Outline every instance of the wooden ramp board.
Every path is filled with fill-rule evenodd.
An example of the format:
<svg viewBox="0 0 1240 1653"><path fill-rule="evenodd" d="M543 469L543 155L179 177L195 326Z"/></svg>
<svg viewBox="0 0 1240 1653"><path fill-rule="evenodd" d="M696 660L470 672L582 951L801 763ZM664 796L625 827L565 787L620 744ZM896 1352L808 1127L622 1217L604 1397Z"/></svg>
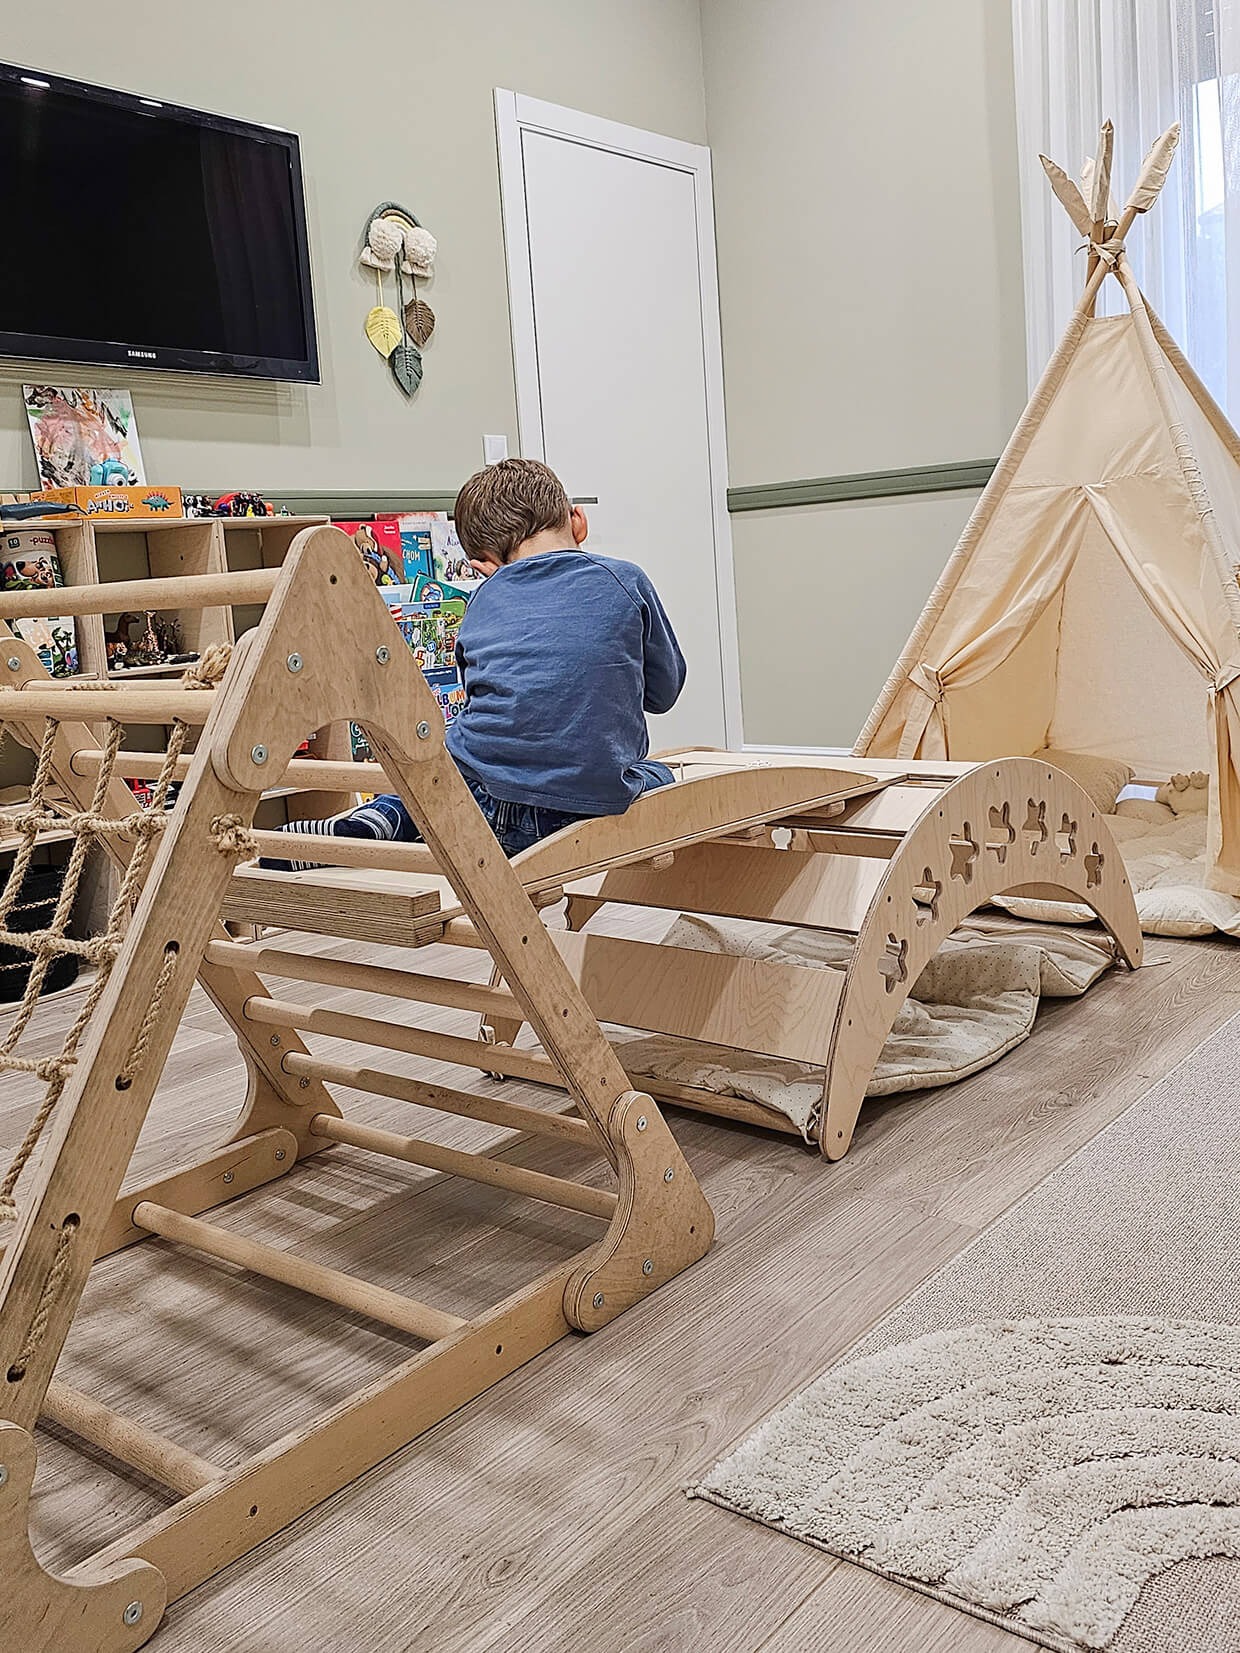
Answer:
<svg viewBox="0 0 1240 1653"><path fill-rule="evenodd" d="M789 965L604 936L555 931L552 938L591 1008L601 1021L818 1065L825 1064L844 983L842 971Z"/></svg>
<svg viewBox="0 0 1240 1653"><path fill-rule="evenodd" d="M610 902L802 926L851 933L859 929L887 869L886 859L835 856L777 849L763 844L745 845L714 843L697 845L677 852L671 865L660 869L648 863L612 870L580 892Z"/></svg>

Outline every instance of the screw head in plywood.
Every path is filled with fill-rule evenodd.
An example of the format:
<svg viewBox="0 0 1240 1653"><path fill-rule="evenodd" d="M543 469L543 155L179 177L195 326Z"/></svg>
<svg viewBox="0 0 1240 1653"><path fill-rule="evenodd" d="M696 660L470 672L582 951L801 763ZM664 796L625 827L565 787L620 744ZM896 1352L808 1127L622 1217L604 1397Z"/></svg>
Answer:
<svg viewBox="0 0 1240 1653"><path fill-rule="evenodd" d="M15 672L19 670L21 663L19 657L9 657L7 661L8 669Z"/></svg>
<svg viewBox="0 0 1240 1653"><path fill-rule="evenodd" d="M303 659L300 653L294 652L288 655L286 662L287 668L290 673L297 674L303 669Z"/></svg>
<svg viewBox="0 0 1240 1653"><path fill-rule="evenodd" d="M600 1309L604 1304L605 1299L603 1292L595 1292L593 1299L593 1305L595 1309Z"/></svg>
<svg viewBox="0 0 1240 1653"><path fill-rule="evenodd" d="M124 1623L128 1626L133 1626L140 1622L143 1615L143 1607L141 1601L132 1601L125 1608L122 1615Z"/></svg>
<svg viewBox="0 0 1240 1653"><path fill-rule="evenodd" d="M255 745L252 749L250 754L252 762L256 765L260 766L266 763L268 756L268 751L265 745L260 743Z"/></svg>
<svg viewBox="0 0 1240 1653"><path fill-rule="evenodd" d="M424 740L429 738L431 731L429 722L421 721L416 726L416 732L417 738Z"/></svg>
<svg viewBox="0 0 1240 1653"><path fill-rule="evenodd" d="M388 664L391 658L390 650L387 646L381 645L375 650L375 657L378 664L383 665Z"/></svg>

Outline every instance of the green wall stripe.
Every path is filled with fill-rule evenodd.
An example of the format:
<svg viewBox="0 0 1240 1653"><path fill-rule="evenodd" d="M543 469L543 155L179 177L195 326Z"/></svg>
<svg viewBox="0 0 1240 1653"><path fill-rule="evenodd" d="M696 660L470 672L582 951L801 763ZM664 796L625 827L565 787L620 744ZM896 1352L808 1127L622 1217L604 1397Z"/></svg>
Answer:
<svg viewBox="0 0 1240 1653"><path fill-rule="evenodd" d="M984 487L997 463L997 458L918 467L748 486L728 489L729 512L775 509Z"/></svg>
<svg viewBox="0 0 1240 1653"><path fill-rule="evenodd" d="M287 507L291 514L328 515L349 518L361 518L376 513L452 510L457 492L395 491L376 488L364 490L288 491L273 489L263 491L263 497L276 507ZM582 497L574 500L576 504L597 505L597 498ZM212 492L188 488L186 492ZM219 490L211 497L218 497Z"/></svg>

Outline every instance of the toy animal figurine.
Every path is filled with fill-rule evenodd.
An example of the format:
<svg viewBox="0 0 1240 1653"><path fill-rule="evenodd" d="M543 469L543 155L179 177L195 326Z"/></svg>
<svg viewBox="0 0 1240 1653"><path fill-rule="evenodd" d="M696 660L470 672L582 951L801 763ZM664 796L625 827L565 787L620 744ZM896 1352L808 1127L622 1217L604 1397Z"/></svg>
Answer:
<svg viewBox="0 0 1240 1653"><path fill-rule="evenodd" d="M1155 796L1157 802L1169 806L1177 816L1192 813L1207 812L1209 800L1209 775L1199 771L1188 774L1174 774L1169 781L1158 788Z"/></svg>

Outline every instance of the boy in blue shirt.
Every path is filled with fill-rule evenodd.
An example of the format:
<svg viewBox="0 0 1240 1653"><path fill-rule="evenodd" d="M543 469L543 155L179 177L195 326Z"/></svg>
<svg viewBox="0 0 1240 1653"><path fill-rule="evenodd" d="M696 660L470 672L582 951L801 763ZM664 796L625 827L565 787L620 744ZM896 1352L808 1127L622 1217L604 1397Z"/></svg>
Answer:
<svg viewBox="0 0 1240 1653"><path fill-rule="evenodd" d="M642 792L674 780L668 767L650 759L645 713L670 711L684 686L686 666L670 623L649 577L638 566L581 550L589 530L585 512L570 503L558 477L539 461L510 458L475 474L460 490L454 512L457 536L474 569L485 578L466 608L455 651L467 703L447 731L446 745L506 855L511 856L581 818L623 813ZM330 821L288 823L287 831L415 842L420 836L400 797L386 795ZM263 860L264 866L300 871L313 863Z"/></svg>

